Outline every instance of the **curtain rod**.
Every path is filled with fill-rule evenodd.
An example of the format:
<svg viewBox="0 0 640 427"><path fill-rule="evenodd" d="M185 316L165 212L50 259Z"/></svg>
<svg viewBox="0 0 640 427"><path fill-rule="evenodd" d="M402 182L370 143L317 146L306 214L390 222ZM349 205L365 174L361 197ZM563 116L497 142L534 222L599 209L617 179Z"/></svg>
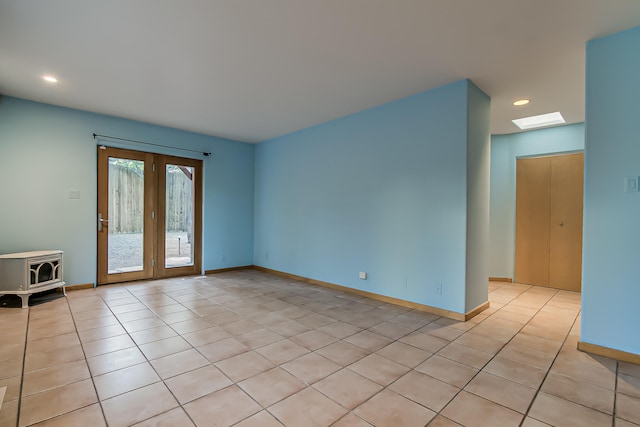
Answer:
<svg viewBox="0 0 640 427"><path fill-rule="evenodd" d="M98 137L110 139L114 140L125 141L134 143L147 145L166 148L190 152L199 153L206 157L210 157L212 153L210 152L206 152L195 150L169 146L141 141L117 137L106 135L93 133L93 138L97 140Z"/></svg>

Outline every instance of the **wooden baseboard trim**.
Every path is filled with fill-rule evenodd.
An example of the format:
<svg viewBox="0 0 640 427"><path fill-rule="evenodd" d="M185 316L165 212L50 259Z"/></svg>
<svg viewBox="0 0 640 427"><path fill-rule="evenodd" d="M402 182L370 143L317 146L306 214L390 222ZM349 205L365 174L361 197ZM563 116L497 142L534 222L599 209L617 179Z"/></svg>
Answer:
<svg viewBox="0 0 640 427"><path fill-rule="evenodd" d="M602 346L594 344L581 341L578 341L577 348L581 351L598 355L603 356L622 361L636 364L640 365L640 354L631 353Z"/></svg>
<svg viewBox="0 0 640 427"><path fill-rule="evenodd" d="M486 302L482 304L470 311L465 314L465 321L469 320L477 315L490 307L490 303L491 302L487 301Z"/></svg>
<svg viewBox="0 0 640 427"><path fill-rule="evenodd" d="M95 288L95 284L91 283L90 283L85 284L65 285L65 290L68 291L73 291L87 289L91 289Z"/></svg>
<svg viewBox="0 0 640 427"><path fill-rule="evenodd" d="M496 277L490 276L489 279L489 281L514 283L513 282L513 279L508 277Z"/></svg>
<svg viewBox="0 0 640 427"><path fill-rule="evenodd" d="M270 273L294 280L341 291L370 298L379 301L434 314L455 320L462 321L468 320L489 307L489 302L484 303L471 311L467 313L461 313L413 302L357 289L296 275L255 265L252 267L259 271Z"/></svg>
<svg viewBox="0 0 640 427"><path fill-rule="evenodd" d="M204 275L223 273L225 272L236 271L251 269L255 268L254 267L253 265L248 265L246 266L230 267L226 268L207 270L206 269Z"/></svg>

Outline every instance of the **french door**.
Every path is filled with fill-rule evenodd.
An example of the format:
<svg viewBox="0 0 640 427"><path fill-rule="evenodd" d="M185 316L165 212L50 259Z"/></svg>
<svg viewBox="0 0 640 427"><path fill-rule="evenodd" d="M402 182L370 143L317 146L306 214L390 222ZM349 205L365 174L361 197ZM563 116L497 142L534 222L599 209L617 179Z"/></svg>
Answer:
<svg viewBox="0 0 640 427"><path fill-rule="evenodd" d="M103 284L201 273L202 187L202 162L198 160L99 146L98 155L97 284Z"/></svg>

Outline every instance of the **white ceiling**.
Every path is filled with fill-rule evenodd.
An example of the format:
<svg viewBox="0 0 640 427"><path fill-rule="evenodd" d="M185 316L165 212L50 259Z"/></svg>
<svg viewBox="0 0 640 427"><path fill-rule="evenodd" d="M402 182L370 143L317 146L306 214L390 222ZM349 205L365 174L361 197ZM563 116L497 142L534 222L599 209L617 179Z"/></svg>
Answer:
<svg viewBox="0 0 640 427"><path fill-rule="evenodd" d="M558 110L571 123L584 121L585 41L640 25L640 0L113 0L0 0L0 93L8 95L249 142L259 142L468 77L492 98L491 129L493 134L517 132L510 119ZM515 108L510 103L519 96L532 98L530 106ZM44 73L58 76L59 83L51 86L40 79Z"/></svg>

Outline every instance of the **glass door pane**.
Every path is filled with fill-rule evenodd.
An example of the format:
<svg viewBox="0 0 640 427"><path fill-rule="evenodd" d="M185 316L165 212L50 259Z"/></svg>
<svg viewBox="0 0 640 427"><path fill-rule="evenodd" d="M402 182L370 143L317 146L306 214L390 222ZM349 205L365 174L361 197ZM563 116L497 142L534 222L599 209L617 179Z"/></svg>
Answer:
<svg viewBox="0 0 640 427"><path fill-rule="evenodd" d="M109 214L108 235L108 274L142 271L144 267L144 168L144 161L113 157L109 157L108 209Z"/></svg>
<svg viewBox="0 0 640 427"><path fill-rule="evenodd" d="M194 236L195 178L195 167L172 164L166 164L165 169L165 268L171 268L189 266L194 265L194 246L193 242Z"/></svg>
<svg viewBox="0 0 640 427"><path fill-rule="evenodd" d="M193 274L201 274L202 256L202 161L198 160L108 147L98 147L98 184L97 241L98 245L97 270L97 284L103 284L154 278L172 277Z"/></svg>
<svg viewBox="0 0 640 427"><path fill-rule="evenodd" d="M154 243L155 234L153 230L154 182L152 171L153 156L147 153L108 147L98 147L98 158L97 241L98 245L97 270L97 284L103 284L152 278L154 273L153 269Z"/></svg>

